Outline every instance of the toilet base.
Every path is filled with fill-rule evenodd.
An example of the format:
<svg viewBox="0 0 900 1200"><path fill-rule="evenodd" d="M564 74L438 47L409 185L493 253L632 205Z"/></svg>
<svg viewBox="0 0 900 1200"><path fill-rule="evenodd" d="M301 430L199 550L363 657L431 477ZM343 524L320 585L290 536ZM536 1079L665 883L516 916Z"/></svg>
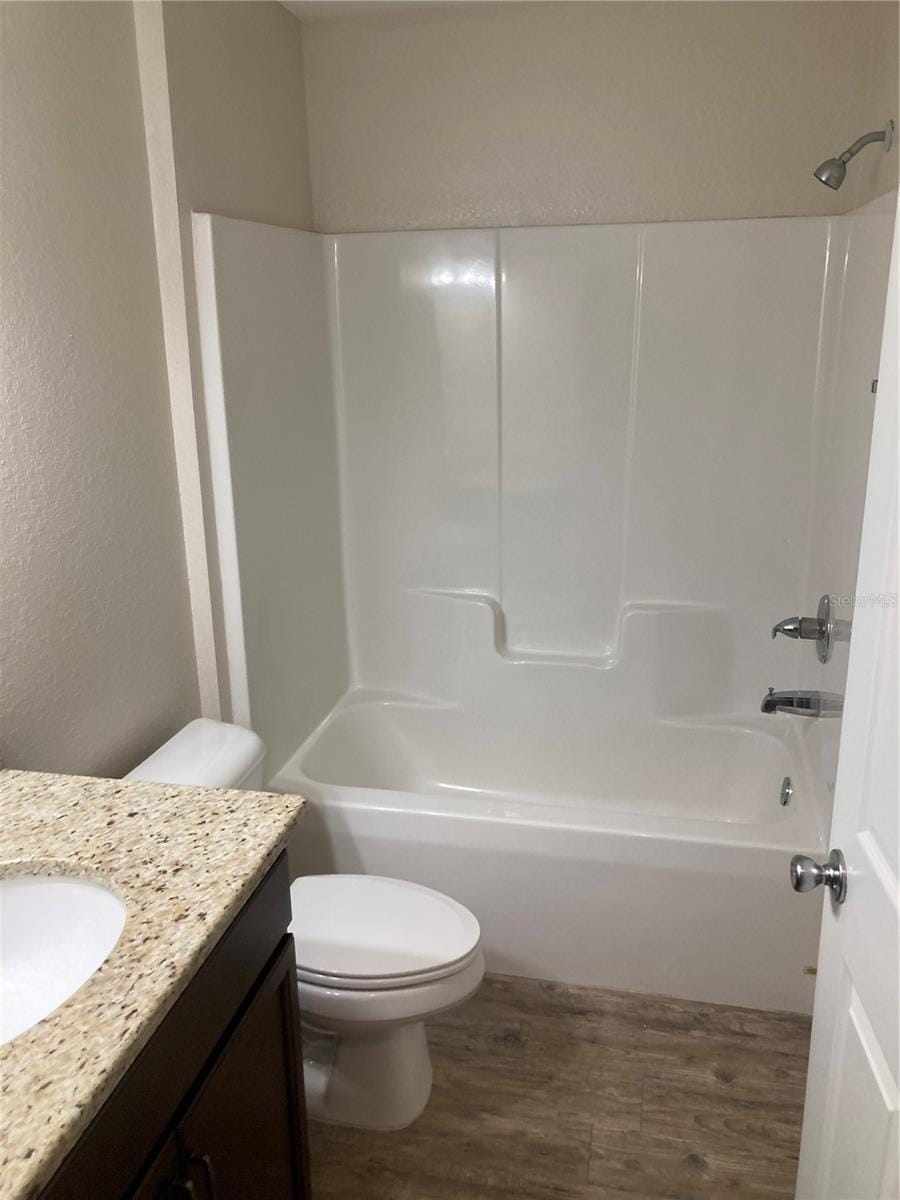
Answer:
<svg viewBox="0 0 900 1200"><path fill-rule="evenodd" d="M335 1035L311 1027L303 1023L304 1067L307 1115L316 1120L371 1129L394 1130L405 1128L420 1116L427 1104L432 1088L432 1069L424 1022L415 1022L384 1026L367 1032Z"/></svg>

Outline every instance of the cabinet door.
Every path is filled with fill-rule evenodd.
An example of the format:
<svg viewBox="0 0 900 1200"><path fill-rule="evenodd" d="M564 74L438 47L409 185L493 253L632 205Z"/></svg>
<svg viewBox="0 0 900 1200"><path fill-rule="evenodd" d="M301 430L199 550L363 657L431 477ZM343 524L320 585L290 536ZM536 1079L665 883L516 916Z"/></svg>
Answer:
<svg viewBox="0 0 900 1200"><path fill-rule="evenodd" d="M287 936L198 1094L177 1128L183 1166L198 1195L209 1200L305 1200L309 1197L299 1031L299 1018L293 938Z"/></svg>
<svg viewBox="0 0 900 1200"><path fill-rule="evenodd" d="M167 1138L138 1184L129 1194L129 1200L161 1200L175 1194L175 1185L180 1176L180 1162L176 1137L172 1134ZM189 1191L185 1196L185 1200L189 1198Z"/></svg>

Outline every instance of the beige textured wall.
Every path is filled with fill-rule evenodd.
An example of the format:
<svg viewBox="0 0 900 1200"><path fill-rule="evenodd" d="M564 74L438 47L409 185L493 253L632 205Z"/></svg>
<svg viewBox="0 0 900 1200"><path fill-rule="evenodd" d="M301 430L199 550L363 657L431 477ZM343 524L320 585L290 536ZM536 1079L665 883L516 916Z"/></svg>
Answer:
<svg viewBox="0 0 900 1200"><path fill-rule="evenodd" d="M892 2L614 2L483 5L305 22L304 46L316 228L325 231L699 219L824 214L850 209L896 183L897 150L883 163L870 148L837 194L812 179L814 165L897 112L897 4Z"/></svg>
<svg viewBox="0 0 900 1200"><path fill-rule="evenodd" d="M871 43L871 57L866 70L862 120L867 129L881 127L889 116L894 120L896 128L894 146L889 154L877 153L867 157L860 156L852 163L858 170L858 188L854 206L864 204L898 186L900 155L900 106L897 99L900 88L900 3L894 1L875 5Z"/></svg>
<svg viewBox="0 0 900 1200"><path fill-rule="evenodd" d="M182 208L297 228L310 228L312 212L306 130L306 109L301 26L280 4L266 0L169 0L163 5L168 74L180 204Z"/></svg>
<svg viewBox="0 0 900 1200"><path fill-rule="evenodd" d="M197 713L197 690L161 333L159 298L132 14L128 4L3 3L0 159L3 423L2 557L0 603L0 752L8 766L118 775Z"/></svg>
<svg viewBox="0 0 900 1200"><path fill-rule="evenodd" d="M193 395L207 512L212 513L203 410L203 384L197 323L191 212L204 212L301 229L312 229L312 200L308 151L302 26L281 4L265 0L167 0L162 4L165 60L153 68L165 73L169 99L187 315L190 386ZM231 717L224 652L225 642L214 527L208 518L206 548L210 571L222 718Z"/></svg>

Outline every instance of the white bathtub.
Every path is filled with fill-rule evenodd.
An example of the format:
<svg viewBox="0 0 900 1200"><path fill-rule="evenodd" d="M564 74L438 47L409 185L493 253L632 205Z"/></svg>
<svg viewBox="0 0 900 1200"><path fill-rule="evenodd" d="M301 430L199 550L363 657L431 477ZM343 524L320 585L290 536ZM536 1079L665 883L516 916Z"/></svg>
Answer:
<svg viewBox="0 0 900 1200"><path fill-rule="evenodd" d="M481 921L489 970L763 1008L811 1011L814 979L805 971L816 961L820 898L794 895L788 884L788 858L796 851L819 853L824 849L795 730L787 717L762 717L742 723L652 719L597 722L585 709L554 722L552 713L531 708L488 713L473 705L432 705L351 692L269 785L275 790L303 792L313 803L289 850L297 873L339 870L393 875L442 889L470 907ZM792 775L795 795L786 808L778 802L783 776Z"/></svg>

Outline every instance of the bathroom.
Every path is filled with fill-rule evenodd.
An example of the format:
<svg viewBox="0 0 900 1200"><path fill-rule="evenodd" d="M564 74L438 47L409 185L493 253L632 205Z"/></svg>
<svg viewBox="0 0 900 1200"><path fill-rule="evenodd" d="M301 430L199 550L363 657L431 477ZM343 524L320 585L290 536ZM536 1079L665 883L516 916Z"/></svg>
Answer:
<svg viewBox="0 0 900 1200"><path fill-rule="evenodd" d="M0 756L6 775L0 880L84 875L121 900L85 899L86 925L112 929L89 972L0 1048L7 1197L84 1195L413 1200L691 1200L706 1197L890 1200L898 1196L898 808L896 748L896 283L898 4L891 0L586 0L582 2L111 0L106 4L2 1L4 440L4 602L0 630ZM214 1089L213 1049L238 1038L233 1095L259 1075L239 1050L249 987L276 963L291 1094L282 1176L269 1168L272 1097L249 1111L251 1175L212 1144L230 1119L182 1116ZM146 1064L189 1057L218 963L273 887L273 935L234 984L234 1004L168 1102L146 1107L165 1071ZM136 822L142 836L115 848L110 833ZM155 1131L142 1150L126 1144L134 1123ZM9 946L18 900L0 899ZM59 1046L73 1070L51 1070Z"/></svg>

